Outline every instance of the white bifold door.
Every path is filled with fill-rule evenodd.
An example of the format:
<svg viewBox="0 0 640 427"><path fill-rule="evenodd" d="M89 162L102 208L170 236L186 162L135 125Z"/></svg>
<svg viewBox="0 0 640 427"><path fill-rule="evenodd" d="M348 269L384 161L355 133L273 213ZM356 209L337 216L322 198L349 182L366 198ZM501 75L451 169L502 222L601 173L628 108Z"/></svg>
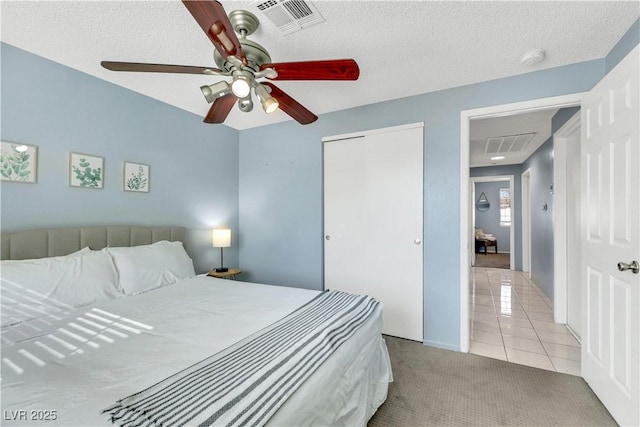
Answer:
<svg viewBox="0 0 640 427"><path fill-rule="evenodd" d="M423 342L423 124L417 124L340 137L324 138L324 280L325 288L372 296L383 303L383 333L390 335Z"/></svg>
<svg viewBox="0 0 640 427"><path fill-rule="evenodd" d="M583 238L583 268L582 375L619 424L633 426L640 426L640 266L640 167L639 50L637 46L595 87L583 101L581 118L583 145L582 150Z"/></svg>

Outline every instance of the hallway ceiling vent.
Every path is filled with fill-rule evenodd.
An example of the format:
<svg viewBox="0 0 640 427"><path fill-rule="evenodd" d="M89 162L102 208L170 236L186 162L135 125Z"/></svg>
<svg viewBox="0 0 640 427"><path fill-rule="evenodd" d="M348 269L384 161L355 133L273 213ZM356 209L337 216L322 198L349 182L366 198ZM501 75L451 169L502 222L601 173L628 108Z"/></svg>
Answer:
<svg viewBox="0 0 640 427"><path fill-rule="evenodd" d="M261 13L275 25L285 35L319 23L324 22L324 19L317 10L311 3L300 0L261 0L251 4L251 6Z"/></svg>
<svg viewBox="0 0 640 427"><path fill-rule="evenodd" d="M487 139L485 147L485 154L508 153L522 152L531 140L536 135L535 131L534 133L530 133L511 135L495 137L491 137Z"/></svg>

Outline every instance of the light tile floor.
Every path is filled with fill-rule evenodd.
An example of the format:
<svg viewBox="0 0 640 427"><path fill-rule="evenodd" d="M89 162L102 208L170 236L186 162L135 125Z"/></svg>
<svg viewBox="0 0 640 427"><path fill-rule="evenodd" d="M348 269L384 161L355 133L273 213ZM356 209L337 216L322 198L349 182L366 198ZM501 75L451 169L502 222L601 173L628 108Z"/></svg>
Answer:
<svg viewBox="0 0 640 427"><path fill-rule="evenodd" d="M552 303L522 272L491 268L475 268L470 271L470 303L471 335L470 352L476 354L520 364L580 376L580 344L565 326L553 322Z"/></svg>

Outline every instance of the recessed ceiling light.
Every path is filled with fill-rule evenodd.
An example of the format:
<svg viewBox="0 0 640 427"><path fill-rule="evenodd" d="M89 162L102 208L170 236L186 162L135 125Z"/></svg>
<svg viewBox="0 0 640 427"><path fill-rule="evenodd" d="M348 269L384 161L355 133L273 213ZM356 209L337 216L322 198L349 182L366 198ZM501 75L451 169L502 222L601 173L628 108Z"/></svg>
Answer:
<svg viewBox="0 0 640 427"><path fill-rule="evenodd" d="M501 160L505 159L505 156L495 156L490 158L492 159L490 160Z"/></svg>
<svg viewBox="0 0 640 427"><path fill-rule="evenodd" d="M527 66L531 66L540 63L545 58L545 54L544 50L540 49L536 49L525 53L520 57L520 64Z"/></svg>

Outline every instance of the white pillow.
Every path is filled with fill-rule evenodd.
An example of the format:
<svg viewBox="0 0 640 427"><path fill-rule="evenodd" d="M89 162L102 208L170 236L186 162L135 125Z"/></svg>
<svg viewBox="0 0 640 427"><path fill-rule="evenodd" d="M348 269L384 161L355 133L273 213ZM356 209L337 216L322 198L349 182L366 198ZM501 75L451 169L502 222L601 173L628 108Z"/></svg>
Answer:
<svg viewBox="0 0 640 427"><path fill-rule="evenodd" d="M194 277L195 272L192 260L187 254L181 242L160 241L150 245L136 246L132 247L108 248L102 249L112 256L119 275L119 283L125 294L130 295L135 294L171 284L184 279Z"/></svg>
<svg viewBox="0 0 640 427"><path fill-rule="evenodd" d="M122 296L118 283L117 273L112 260L108 255L100 251L93 251L85 248L70 255L38 259L2 261L0 273L2 290L2 326L44 316L59 311L91 304L98 301Z"/></svg>
<svg viewBox="0 0 640 427"><path fill-rule="evenodd" d="M61 260L67 258L76 256L84 254L91 252L91 249L87 246L77 251L67 255L52 257L31 259L15 260L3 260L0 262L2 266L10 265L15 264L23 264L28 262L37 261L42 262L45 260L55 260L59 259Z"/></svg>

